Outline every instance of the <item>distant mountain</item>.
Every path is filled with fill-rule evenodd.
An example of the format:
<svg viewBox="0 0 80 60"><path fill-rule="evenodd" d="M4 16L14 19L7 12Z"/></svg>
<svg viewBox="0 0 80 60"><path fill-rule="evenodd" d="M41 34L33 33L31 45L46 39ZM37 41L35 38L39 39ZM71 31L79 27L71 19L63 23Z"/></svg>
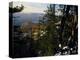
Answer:
<svg viewBox="0 0 80 60"><path fill-rule="evenodd" d="M45 15L42 13L14 13L13 16L13 24L16 25L20 25L25 22L30 21L32 21L34 23L38 23L39 19L43 19L41 18Z"/></svg>

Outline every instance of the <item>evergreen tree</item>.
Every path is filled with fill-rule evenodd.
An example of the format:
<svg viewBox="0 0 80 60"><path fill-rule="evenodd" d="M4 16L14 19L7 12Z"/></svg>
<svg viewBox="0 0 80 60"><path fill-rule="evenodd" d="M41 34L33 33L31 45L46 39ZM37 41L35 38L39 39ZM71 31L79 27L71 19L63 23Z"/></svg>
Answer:
<svg viewBox="0 0 80 60"><path fill-rule="evenodd" d="M46 30L46 34L44 36L40 37L40 40L39 41L40 45L41 55L45 55L43 56L47 55L50 56L48 55L53 55L57 52L58 44L58 40L57 39L58 35L57 37L57 32L55 23L57 22L55 14L55 4L50 4L50 6L48 6L48 10L47 10L45 15L44 18L46 18L46 22L45 20L41 20L44 22L43 25L45 24L46 27L43 31L45 32Z"/></svg>
<svg viewBox="0 0 80 60"><path fill-rule="evenodd" d="M77 27L77 14L76 13L77 13L77 6L72 6L72 5L64 5L64 9L63 9L63 17L62 16L61 25L60 25L60 38L59 39L61 44L62 51L65 46L70 47L67 49L72 50L72 51L70 51L70 54L72 54L72 51L75 51L71 49L74 49L75 46L77 46L77 36L76 39L74 38L75 36L74 36L76 34L76 36L78 35L76 33L79 32L76 30L76 33L74 33L75 32L74 30L75 30L76 27ZM75 39L76 41L73 40ZM76 52L73 52L76 53ZM63 52L62 53L63 54ZM76 10L76 11L75 10ZM75 27L75 28L74 27ZM76 48L77 49L77 48Z"/></svg>
<svg viewBox="0 0 80 60"><path fill-rule="evenodd" d="M48 6L48 10L46 10L46 13L43 20L40 20L40 24L42 24L46 26L46 28L41 30L46 31L47 31L45 35L41 36L39 40L39 49L41 53L39 54L44 55L54 55L59 52L61 52L62 56L63 55L65 51L66 52L69 54L75 53L73 54L77 53L77 44L78 46L77 38L78 40L77 35L78 31L76 30L78 30L77 25L77 19L78 21L77 13L78 15L77 10L78 10L77 6L67 5L59 5L51 4ZM56 15L57 9L59 13L59 11L63 14L61 15ZM54 8L57 6L60 8L58 9ZM63 48L66 47L65 49ZM71 50L72 49L74 50Z"/></svg>
<svg viewBox="0 0 80 60"><path fill-rule="evenodd" d="M10 2L9 5L9 13L14 13L21 12L24 8L24 7L21 3L21 7L19 6L13 7L13 2Z"/></svg>

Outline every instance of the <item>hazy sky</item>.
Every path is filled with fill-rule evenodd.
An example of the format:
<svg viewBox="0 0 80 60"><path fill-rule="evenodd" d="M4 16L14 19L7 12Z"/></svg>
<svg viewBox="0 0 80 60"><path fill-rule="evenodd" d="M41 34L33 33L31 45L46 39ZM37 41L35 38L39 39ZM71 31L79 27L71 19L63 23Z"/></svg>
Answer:
<svg viewBox="0 0 80 60"><path fill-rule="evenodd" d="M33 3L29 2L31 3L27 2L13 2L13 7L18 5L19 6L22 4L24 6L24 10L20 13L44 13L44 9L45 11L47 9L47 5L49 4L43 3Z"/></svg>
<svg viewBox="0 0 80 60"><path fill-rule="evenodd" d="M24 11L23 9L22 12L19 13L46 13L43 11L47 10L47 6L50 4L46 3L38 3L26 2L13 2L13 7L17 6L21 6L21 3L24 7ZM57 15L62 15L61 11L55 10L58 11L54 14ZM57 8L55 9L59 9L59 8L58 4L59 5L58 3L55 7Z"/></svg>

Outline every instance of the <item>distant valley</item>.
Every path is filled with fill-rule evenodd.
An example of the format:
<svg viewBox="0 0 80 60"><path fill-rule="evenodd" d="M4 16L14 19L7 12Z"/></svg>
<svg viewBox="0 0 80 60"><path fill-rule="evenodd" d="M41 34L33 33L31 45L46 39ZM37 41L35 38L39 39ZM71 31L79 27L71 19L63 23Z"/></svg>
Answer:
<svg viewBox="0 0 80 60"><path fill-rule="evenodd" d="M33 23L38 23L40 18L41 20L44 15L43 13L14 13L13 16L13 25L20 25L28 21L31 21Z"/></svg>

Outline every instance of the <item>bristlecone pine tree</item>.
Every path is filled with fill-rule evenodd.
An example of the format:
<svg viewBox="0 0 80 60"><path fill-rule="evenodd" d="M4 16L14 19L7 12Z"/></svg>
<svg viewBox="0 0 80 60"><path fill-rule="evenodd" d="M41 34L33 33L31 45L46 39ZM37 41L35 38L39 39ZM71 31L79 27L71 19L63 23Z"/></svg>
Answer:
<svg viewBox="0 0 80 60"><path fill-rule="evenodd" d="M59 9L54 8L58 5L53 4L51 4L48 6L48 10L46 10L46 13L44 17L43 16L43 20L40 20L40 24L42 24L46 26L46 28L42 30L45 31L43 32L47 31L45 35L40 37L39 42L38 41L39 49L38 47L39 51L38 49L39 55L43 56L42 55L44 56L47 55L45 56L54 55L57 53L61 52L61 55L63 55L66 50L67 54L77 54L77 51L78 47L77 49L78 45L77 47L78 43L78 36L77 38L78 34L77 36L78 32L78 25L77 27L78 19L78 11L77 13L78 7L77 6L67 5L59 5L58 4ZM63 14L61 15L57 15L59 16L55 15L55 14L57 10L61 12ZM64 47L67 47L65 50Z"/></svg>
<svg viewBox="0 0 80 60"><path fill-rule="evenodd" d="M57 34L58 35L56 28L55 22L56 23L59 21L56 19L55 12L55 4L50 4L52 5L48 6L48 10L46 10L46 13L44 17L42 18L44 18L40 23L41 25L41 23L46 26L46 28L42 30L45 32L46 32L44 36L40 37L39 41L39 45L40 55L44 56L48 56L53 55L55 54L58 47L58 43L59 45L58 41L57 37L58 38ZM46 20L45 21L45 19L46 19Z"/></svg>

